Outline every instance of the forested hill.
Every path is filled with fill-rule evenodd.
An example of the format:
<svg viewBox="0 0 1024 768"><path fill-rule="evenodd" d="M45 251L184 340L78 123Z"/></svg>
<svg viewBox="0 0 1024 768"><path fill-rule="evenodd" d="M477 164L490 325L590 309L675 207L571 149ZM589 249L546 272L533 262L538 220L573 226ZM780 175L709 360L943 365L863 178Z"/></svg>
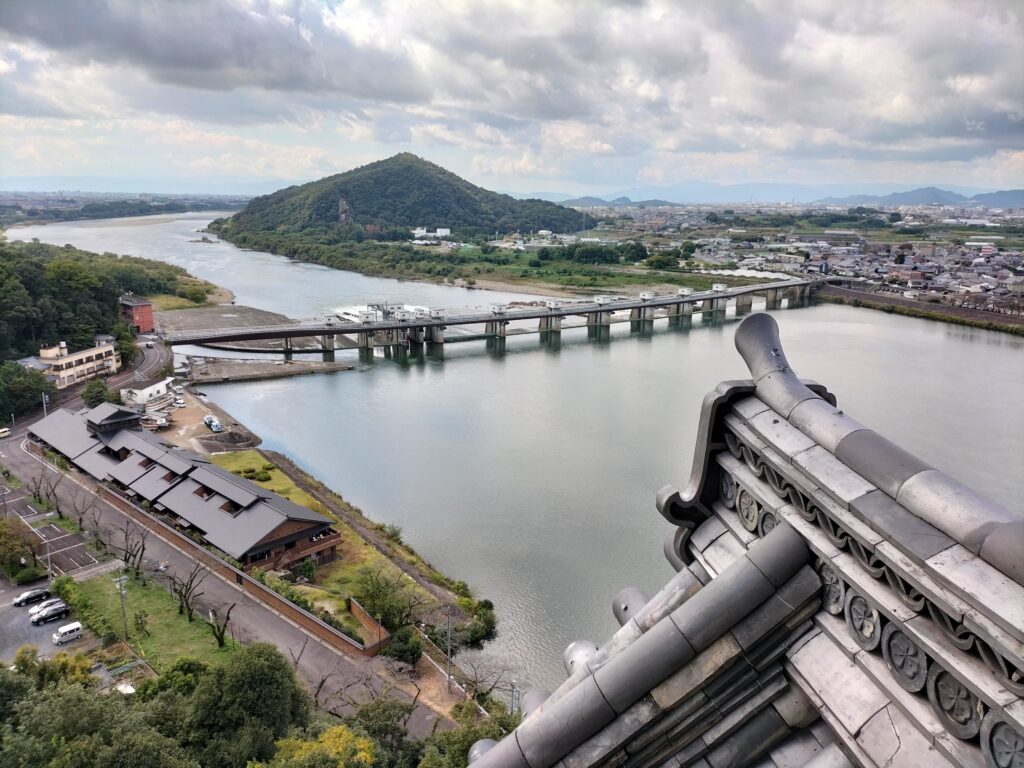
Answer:
<svg viewBox="0 0 1024 768"><path fill-rule="evenodd" d="M292 233L314 236L323 244L369 239L395 240L408 238L412 227L449 228L461 236L547 229L557 232L574 232L591 227L596 222L589 215L543 200L519 200L478 187L439 166L406 152L353 170L299 186L289 187L251 201L241 212L211 227L227 239L237 242L260 238L261 233L287 234Z"/></svg>
<svg viewBox="0 0 1024 768"><path fill-rule="evenodd" d="M62 247L35 242L0 243L0 362L38 353L40 345L66 341L73 351L91 346L94 333L112 333L118 320L118 298L122 293L130 291L140 295L172 294L201 303L212 286L191 277L183 268L142 258L91 253L68 246Z"/></svg>

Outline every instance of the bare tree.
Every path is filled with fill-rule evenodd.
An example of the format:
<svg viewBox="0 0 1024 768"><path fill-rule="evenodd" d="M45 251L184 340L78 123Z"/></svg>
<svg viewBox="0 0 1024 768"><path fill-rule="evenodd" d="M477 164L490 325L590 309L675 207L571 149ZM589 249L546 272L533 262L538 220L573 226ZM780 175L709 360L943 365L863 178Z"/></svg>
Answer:
<svg viewBox="0 0 1024 768"><path fill-rule="evenodd" d="M217 642L218 648L224 647L225 643L225 637L230 621L230 617L232 610L237 604L233 603L228 608L224 616L223 620L220 620L215 609L210 609L210 619L208 623L212 631Z"/></svg>
<svg viewBox="0 0 1024 768"><path fill-rule="evenodd" d="M179 614L185 614L189 622L193 622L195 607L195 601L205 593L197 591L205 579L209 575L209 571L200 563L195 563L186 578L180 578L176 575L171 575L171 591L179 599Z"/></svg>
<svg viewBox="0 0 1024 768"><path fill-rule="evenodd" d="M137 525L132 519L127 519L121 529L123 544L120 548L126 566L131 568L136 578L145 584L145 575L142 566L149 532L148 528Z"/></svg>
<svg viewBox="0 0 1024 768"><path fill-rule="evenodd" d="M85 530L85 522L88 515L97 506L97 498L92 492L76 485L76 489L70 499L71 512L80 529Z"/></svg>
<svg viewBox="0 0 1024 768"><path fill-rule="evenodd" d="M84 513L84 517L86 524L86 529L91 528L99 548L105 551L107 547L107 543L104 539L104 534L101 523L102 515L102 508L98 505L94 505Z"/></svg>
<svg viewBox="0 0 1024 768"><path fill-rule="evenodd" d="M60 518L64 517L57 490L64 478L64 474L41 463L36 472L28 478L27 485L31 497L40 504L52 508Z"/></svg>
<svg viewBox="0 0 1024 768"><path fill-rule="evenodd" d="M498 669L484 661L470 658L460 660L460 668L464 676L464 681L468 698L475 699L480 695L490 694L496 690L509 690L511 681L506 679L509 674L508 669Z"/></svg>

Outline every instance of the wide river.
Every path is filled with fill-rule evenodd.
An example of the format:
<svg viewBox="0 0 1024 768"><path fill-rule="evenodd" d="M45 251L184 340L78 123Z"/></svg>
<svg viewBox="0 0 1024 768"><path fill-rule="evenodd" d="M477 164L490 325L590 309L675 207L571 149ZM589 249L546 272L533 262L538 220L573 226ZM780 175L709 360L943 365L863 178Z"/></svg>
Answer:
<svg viewBox="0 0 1024 768"><path fill-rule="evenodd" d="M401 525L406 540L444 572L468 582L497 606L500 636L481 653L489 663L510 669L520 684L555 686L564 678L560 652L574 639L604 640L616 629L610 599L624 585L655 591L672 573L660 550L669 528L654 509L655 492L664 484L684 485L689 474L701 399L717 382L749 375L733 346L734 323L702 328L699 321L687 332L660 328L650 337L631 336L628 324L613 326L610 342L590 342L582 329L566 331L560 348L543 347L536 336L512 337L501 355L479 341L446 346L443 360L429 356L400 363L379 355L353 372L204 387L212 399L262 436L267 447L285 453L376 519ZM824 305L775 313L789 359L800 374L828 385L847 412L926 460L1016 511L1024 513L1024 341L1012 336L848 307ZM300 317L329 309L384 300L452 308L507 300L516 296L365 277L217 244L194 243L209 213L17 228L8 236L165 260L234 291L238 302Z"/></svg>

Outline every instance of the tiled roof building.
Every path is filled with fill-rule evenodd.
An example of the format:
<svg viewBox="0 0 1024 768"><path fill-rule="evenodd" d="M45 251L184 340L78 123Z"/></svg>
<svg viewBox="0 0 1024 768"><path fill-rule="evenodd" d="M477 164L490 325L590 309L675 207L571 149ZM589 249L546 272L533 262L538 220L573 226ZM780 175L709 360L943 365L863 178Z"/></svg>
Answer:
<svg viewBox="0 0 1024 768"><path fill-rule="evenodd" d="M139 429L140 414L111 404L103 404L76 414L60 408L33 426L30 432L81 470L117 489L122 495L139 503L146 502L151 510L167 517L168 521L196 534L248 567L257 562L263 567L288 568L309 556L321 563L335 559L338 535L331 527L331 520L218 467L200 455L175 447L148 431Z"/></svg>
<svg viewBox="0 0 1024 768"><path fill-rule="evenodd" d="M569 645L564 656L568 679L553 692L534 690L523 695L523 723L500 742L478 741L469 752L472 768L700 767L891 766L1021 768L1024 757L1024 519L968 489L847 416L824 387L798 379L786 361L772 317L758 313L742 321L735 341L751 372L750 380L724 382L704 399L692 477L683 491L665 487L657 496L657 507L672 527L664 552L677 573L654 597L626 588L612 600L621 628L601 647L584 640Z"/></svg>

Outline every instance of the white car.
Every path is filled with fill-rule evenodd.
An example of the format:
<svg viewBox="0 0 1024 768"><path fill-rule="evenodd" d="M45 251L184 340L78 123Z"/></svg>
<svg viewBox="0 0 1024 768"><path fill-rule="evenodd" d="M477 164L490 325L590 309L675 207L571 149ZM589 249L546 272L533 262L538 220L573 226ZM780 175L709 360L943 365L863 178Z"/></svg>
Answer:
<svg viewBox="0 0 1024 768"><path fill-rule="evenodd" d="M53 605L63 602L61 598L51 598L30 607L28 613L30 617L34 616L41 611Z"/></svg>

